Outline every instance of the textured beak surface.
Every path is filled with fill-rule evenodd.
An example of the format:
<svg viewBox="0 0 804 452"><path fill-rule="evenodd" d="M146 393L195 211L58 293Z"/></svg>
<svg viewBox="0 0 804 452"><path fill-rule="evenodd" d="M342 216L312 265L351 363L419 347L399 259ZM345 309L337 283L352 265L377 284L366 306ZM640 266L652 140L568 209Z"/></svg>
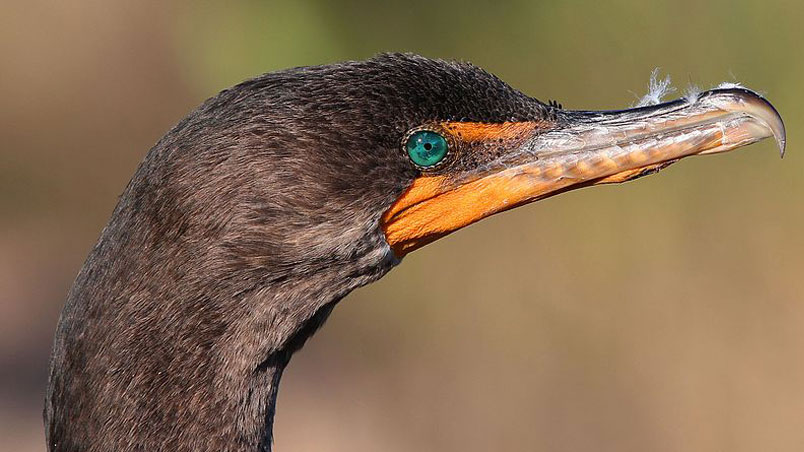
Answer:
<svg viewBox="0 0 804 452"><path fill-rule="evenodd" d="M785 146L785 130L781 117L770 103L758 94L743 87L706 91L693 100L681 99L657 105L618 111L589 112L585 111L560 111L548 126L519 127L522 134L516 144L494 159L479 165L476 171L420 177L413 184L383 216L383 226L388 242L399 256L458 229L495 213L572 189L597 184L622 182L653 173L684 157L725 152L773 136L783 156ZM489 132L489 142L496 138Z"/></svg>

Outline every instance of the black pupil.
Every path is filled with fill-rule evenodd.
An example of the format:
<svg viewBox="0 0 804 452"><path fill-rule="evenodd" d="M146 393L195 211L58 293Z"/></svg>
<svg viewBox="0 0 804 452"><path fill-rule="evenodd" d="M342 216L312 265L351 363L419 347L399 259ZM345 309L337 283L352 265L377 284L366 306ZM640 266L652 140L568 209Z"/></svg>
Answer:
<svg viewBox="0 0 804 452"><path fill-rule="evenodd" d="M428 151L432 149L432 144L430 143L425 143L424 146L425 150L429 150Z"/></svg>

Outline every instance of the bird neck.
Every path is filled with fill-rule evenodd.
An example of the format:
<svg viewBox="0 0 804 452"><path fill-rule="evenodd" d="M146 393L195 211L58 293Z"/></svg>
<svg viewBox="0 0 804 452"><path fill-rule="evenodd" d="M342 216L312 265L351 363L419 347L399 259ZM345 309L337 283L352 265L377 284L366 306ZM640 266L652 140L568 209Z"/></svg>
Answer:
<svg viewBox="0 0 804 452"><path fill-rule="evenodd" d="M149 243L134 226L112 222L87 260L72 289L56 333L45 412L49 451L96 451L173 450L250 452L271 450L272 426L280 377L292 354L322 325L336 303L351 290L379 278L396 262L389 259L367 271L354 271L344 277L344 267L335 265L304 271L232 270L232 266L216 254L188 248L185 241Z"/></svg>

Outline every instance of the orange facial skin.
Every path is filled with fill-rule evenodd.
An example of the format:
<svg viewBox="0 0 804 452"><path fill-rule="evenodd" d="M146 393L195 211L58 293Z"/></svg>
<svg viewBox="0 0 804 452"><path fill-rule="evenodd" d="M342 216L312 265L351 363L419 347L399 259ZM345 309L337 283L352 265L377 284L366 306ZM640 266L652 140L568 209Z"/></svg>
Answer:
<svg viewBox="0 0 804 452"><path fill-rule="evenodd" d="M386 239L398 258L443 236L492 214L519 205L527 196L523 185L495 180L494 175L461 184L454 184L448 175L431 175L425 174L415 179L412 184L383 215L382 222ZM484 145L506 148L518 147L538 129L550 126L547 122L510 122L495 124L467 122L447 122L433 125L457 148L455 152L478 152L474 148Z"/></svg>

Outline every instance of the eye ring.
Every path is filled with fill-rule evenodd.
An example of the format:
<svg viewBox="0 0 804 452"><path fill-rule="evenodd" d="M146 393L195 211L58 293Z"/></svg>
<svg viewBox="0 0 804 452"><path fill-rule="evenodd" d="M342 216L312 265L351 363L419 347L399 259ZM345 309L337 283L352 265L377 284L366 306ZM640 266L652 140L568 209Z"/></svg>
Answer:
<svg viewBox="0 0 804 452"><path fill-rule="evenodd" d="M402 143L402 147L408 158L416 167L422 170L432 170L443 166L447 161L452 149L450 141L440 131L424 127L413 129L407 133Z"/></svg>

